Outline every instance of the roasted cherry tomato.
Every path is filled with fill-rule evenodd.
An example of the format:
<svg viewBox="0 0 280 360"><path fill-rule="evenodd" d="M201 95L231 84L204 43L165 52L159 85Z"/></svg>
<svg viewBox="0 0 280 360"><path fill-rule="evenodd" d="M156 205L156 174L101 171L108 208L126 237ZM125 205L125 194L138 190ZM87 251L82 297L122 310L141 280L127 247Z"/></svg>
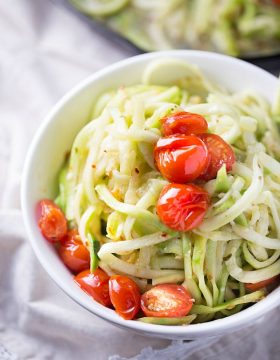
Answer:
<svg viewBox="0 0 280 360"><path fill-rule="evenodd" d="M207 181L215 178L219 169L225 164L227 171L231 171L232 167L235 162L235 155L230 145L224 141L221 137L215 134L200 134L199 137L204 142L207 147L209 155L209 164L204 173L200 177L200 179Z"/></svg>
<svg viewBox="0 0 280 360"><path fill-rule="evenodd" d="M208 129L208 124L204 117L200 115L187 112L176 112L178 113L171 114L161 119L162 128L161 129L164 136L168 136L176 134L183 134L187 135L196 134L206 133Z"/></svg>
<svg viewBox="0 0 280 360"><path fill-rule="evenodd" d="M247 283L245 284L245 288L250 291L256 291L261 289L267 286L271 285L276 282L279 278L279 276L275 276L269 279L265 280L255 283Z"/></svg>
<svg viewBox="0 0 280 360"><path fill-rule="evenodd" d="M173 284L162 284L153 287L142 295L141 300L141 308L145 315L149 317L182 317L187 315L191 309L194 301L191 296L184 287L179 285Z"/></svg>
<svg viewBox="0 0 280 360"><path fill-rule="evenodd" d="M115 275L110 278L109 283L109 288L110 298L113 305L117 313L126 320L130 320L134 318L138 312L140 308L140 300L141 296L140 291L136 283L128 277L119 275Z"/></svg>
<svg viewBox="0 0 280 360"><path fill-rule="evenodd" d="M88 250L82 242L78 232L76 229L68 231L66 237L62 239L61 244L58 250L59 255L66 266L75 273L78 273L89 268L90 264L90 255Z"/></svg>
<svg viewBox="0 0 280 360"><path fill-rule="evenodd" d="M67 222L65 216L61 210L53 201L49 200L42 200L39 204L39 217L38 224L40 228L41 232L46 239L51 242L55 242L59 241L66 235L67 231Z"/></svg>
<svg viewBox="0 0 280 360"><path fill-rule="evenodd" d="M171 183L165 186L161 191L157 205L157 213L162 222L172 229L179 231L185 232L198 227L201 223L209 206L209 196L207 192L198 186L191 184L185 184L187 185Z"/></svg>
<svg viewBox="0 0 280 360"><path fill-rule="evenodd" d="M196 135L174 135L172 136L159 139L154 150L154 156L157 167L163 176L171 182L184 183L190 182L196 179L204 172L208 165L208 151L206 146L203 141L199 139Z"/></svg>
<svg viewBox="0 0 280 360"><path fill-rule="evenodd" d="M80 273L74 277L74 281L81 287L81 289L94 299L94 300L107 307L111 306L111 302L109 294L109 277L104 271L99 268L98 268L91 274L90 270L86 270Z"/></svg>

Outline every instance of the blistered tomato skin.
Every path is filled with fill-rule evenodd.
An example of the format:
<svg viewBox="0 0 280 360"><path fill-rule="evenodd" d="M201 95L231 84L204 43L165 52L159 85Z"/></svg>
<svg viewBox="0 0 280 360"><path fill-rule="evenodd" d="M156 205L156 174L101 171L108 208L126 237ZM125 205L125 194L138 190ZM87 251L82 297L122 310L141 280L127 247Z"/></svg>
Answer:
<svg viewBox="0 0 280 360"><path fill-rule="evenodd" d="M154 150L154 157L157 167L163 176L164 177L171 182L182 183L191 182L199 177L203 173L207 167L209 162L208 155L208 150L204 142L194 135L174 135L159 139Z"/></svg>
<svg viewBox="0 0 280 360"><path fill-rule="evenodd" d="M194 301L191 296L183 286L174 284L162 284L153 287L142 295L141 300L141 308L145 315L149 317L182 317L187 315L191 309Z"/></svg>
<svg viewBox="0 0 280 360"><path fill-rule="evenodd" d="M203 220L210 203L209 194L204 189L192 184L185 184L187 185L170 183L163 188L159 197L157 205L157 213L161 221L173 230L185 232L198 227Z"/></svg>
<svg viewBox="0 0 280 360"><path fill-rule="evenodd" d="M176 134L181 134L188 135L206 133L208 129L208 124L204 117L200 115L187 112L176 112L178 113L171 114L161 119L161 129L163 136L168 136Z"/></svg>
<svg viewBox="0 0 280 360"><path fill-rule="evenodd" d="M200 177L201 180L207 181L216 178L218 170L222 167L225 163L227 172L231 171L232 167L236 160L233 150L229 144L222 139L219 135L213 134L200 134L199 137L205 144L207 146L209 158L209 163L204 172Z"/></svg>
<svg viewBox="0 0 280 360"><path fill-rule="evenodd" d="M75 228L74 230L70 230L67 234L61 241L60 247L58 248L58 252L60 257L65 265L74 273L78 273L89 268L90 264L90 255L88 250L82 242L78 232Z"/></svg>
<svg viewBox="0 0 280 360"><path fill-rule="evenodd" d="M94 299L94 300L107 307L111 307L111 302L109 294L109 276L101 269L98 268L92 273L88 270L83 271L74 277L74 281L81 287L81 289Z"/></svg>
<svg viewBox="0 0 280 360"><path fill-rule="evenodd" d="M117 313L123 318L127 320L131 320L135 318L140 308L140 300L141 296L140 291L136 283L128 277L119 275L115 275L110 278L109 283L109 288L110 298L113 305Z"/></svg>
<svg viewBox="0 0 280 360"><path fill-rule="evenodd" d="M38 224L42 234L48 241L54 243L63 239L67 232L67 222L65 216L60 208L52 201L47 199L39 202L38 206L39 216Z"/></svg>

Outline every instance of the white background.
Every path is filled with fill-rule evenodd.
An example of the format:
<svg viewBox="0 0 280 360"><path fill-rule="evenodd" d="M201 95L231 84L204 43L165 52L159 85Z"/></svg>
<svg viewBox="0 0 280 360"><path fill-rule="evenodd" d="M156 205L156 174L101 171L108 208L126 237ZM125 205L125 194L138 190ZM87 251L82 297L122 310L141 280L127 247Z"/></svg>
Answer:
<svg viewBox="0 0 280 360"><path fill-rule="evenodd" d="M116 328L95 317L77 305L58 289L38 263L27 241L22 221L19 202L21 173L26 152L33 135L45 115L56 101L73 86L93 72L113 62L135 54L133 49L113 39L107 39L71 12L53 4L50 0L11 0L0 2L0 359L38 359L71 360L82 359L101 360L110 358L116 360L133 357L138 360L152 359L233 360L275 360L280 358L280 317L278 309L261 323L235 334L211 341L204 339L196 343L174 342L171 346L169 341L142 337L127 331ZM164 350L154 351L146 346ZM142 355L135 356L144 348Z"/></svg>

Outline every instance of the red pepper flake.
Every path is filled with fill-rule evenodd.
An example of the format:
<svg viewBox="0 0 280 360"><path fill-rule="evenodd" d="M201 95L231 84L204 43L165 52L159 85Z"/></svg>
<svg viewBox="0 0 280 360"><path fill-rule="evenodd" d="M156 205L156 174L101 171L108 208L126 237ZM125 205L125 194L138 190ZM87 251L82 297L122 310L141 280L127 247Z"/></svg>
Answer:
<svg viewBox="0 0 280 360"><path fill-rule="evenodd" d="M65 161L67 161L70 155L70 151L66 151L64 155L64 157ZM75 150L77 153L76 149Z"/></svg>

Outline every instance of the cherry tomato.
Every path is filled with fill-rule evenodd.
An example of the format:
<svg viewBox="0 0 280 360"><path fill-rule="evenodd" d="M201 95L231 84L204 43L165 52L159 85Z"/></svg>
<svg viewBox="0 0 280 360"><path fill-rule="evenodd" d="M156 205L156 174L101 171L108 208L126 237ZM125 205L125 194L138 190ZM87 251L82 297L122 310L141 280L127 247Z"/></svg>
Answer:
<svg viewBox="0 0 280 360"><path fill-rule="evenodd" d="M265 280L255 283L247 283L245 284L245 288L250 291L256 291L261 289L276 282L279 278L279 276L275 276L269 279Z"/></svg>
<svg viewBox="0 0 280 360"><path fill-rule="evenodd" d="M195 134L199 134L207 132L208 128L208 124L204 117L200 115L187 112L180 112L173 114L171 114L161 119L162 127L162 132L164 136L168 136L176 134L183 134L188 135Z"/></svg>
<svg viewBox="0 0 280 360"><path fill-rule="evenodd" d="M200 134L199 137L204 142L207 147L209 155L209 164L205 171L200 178L206 181L216 178L217 173L220 168L226 163L226 170L231 172L232 167L235 162L235 155L230 145L224 141L221 137L215 134Z"/></svg>
<svg viewBox="0 0 280 360"><path fill-rule="evenodd" d="M208 151L204 142L194 135L174 135L172 136L159 139L154 150L154 157L157 166L162 175L171 182L183 183L190 182L196 179L204 172L208 165Z"/></svg>
<svg viewBox="0 0 280 360"><path fill-rule="evenodd" d="M191 296L183 286L174 284L162 284L153 287L142 295L141 300L141 308L145 315L149 317L182 317L187 315L191 309L194 301Z"/></svg>
<svg viewBox="0 0 280 360"><path fill-rule="evenodd" d="M276 5L280 5L280 0L273 0L273 1Z"/></svg>
<svg viewBox="0 0 280 360"><path fill-rule="evenodd" d="M51 242L55 242L59 241L66 235L67 231L67 222L65 216L61 210L53 201L49 200L42 200L39 204L39 213L40 213L38 222L41 232L46 239Z"/></svg>
<svg viewBox="0 0 280 360"><path fill-rule="evenodd" d="M134 318L138 312L140 308L140 300L141 296L140 291L136 283L128 277L119 275L115 275L110 278L109 283L109 288L110 298L113 305L117 313L126 320L130 320Z"/></svg>
<svg viewBox="0 0 280 360"><path fill-rule="evenodd" d="M78 273L89 268L90 264L90 255L88 250L82 242L78 232L76 229L68 231L66 236L61 242L58 252L62 260L67 267L75 273Z"/></svg>
<svg viewBox="0 0 280 360"><path fill-rule="evenodd" d="M74 277L74 281L81 287L81 289L94 299L94 300L107 307L111 306L111 302L109 294L109 277L104 271L98 268L92 273L88 270L83 271Z"/></svg>
<svg viewBox="0 0 280 360"><path fill-rule="evenodd" d="M187 185L170 183L163 188L160 194L157 205L157 213L162 222L172 229L178 231L186 232L199 226L201 223L209 206L209 194L204 189L192 184L185 184Z"/></svg>

